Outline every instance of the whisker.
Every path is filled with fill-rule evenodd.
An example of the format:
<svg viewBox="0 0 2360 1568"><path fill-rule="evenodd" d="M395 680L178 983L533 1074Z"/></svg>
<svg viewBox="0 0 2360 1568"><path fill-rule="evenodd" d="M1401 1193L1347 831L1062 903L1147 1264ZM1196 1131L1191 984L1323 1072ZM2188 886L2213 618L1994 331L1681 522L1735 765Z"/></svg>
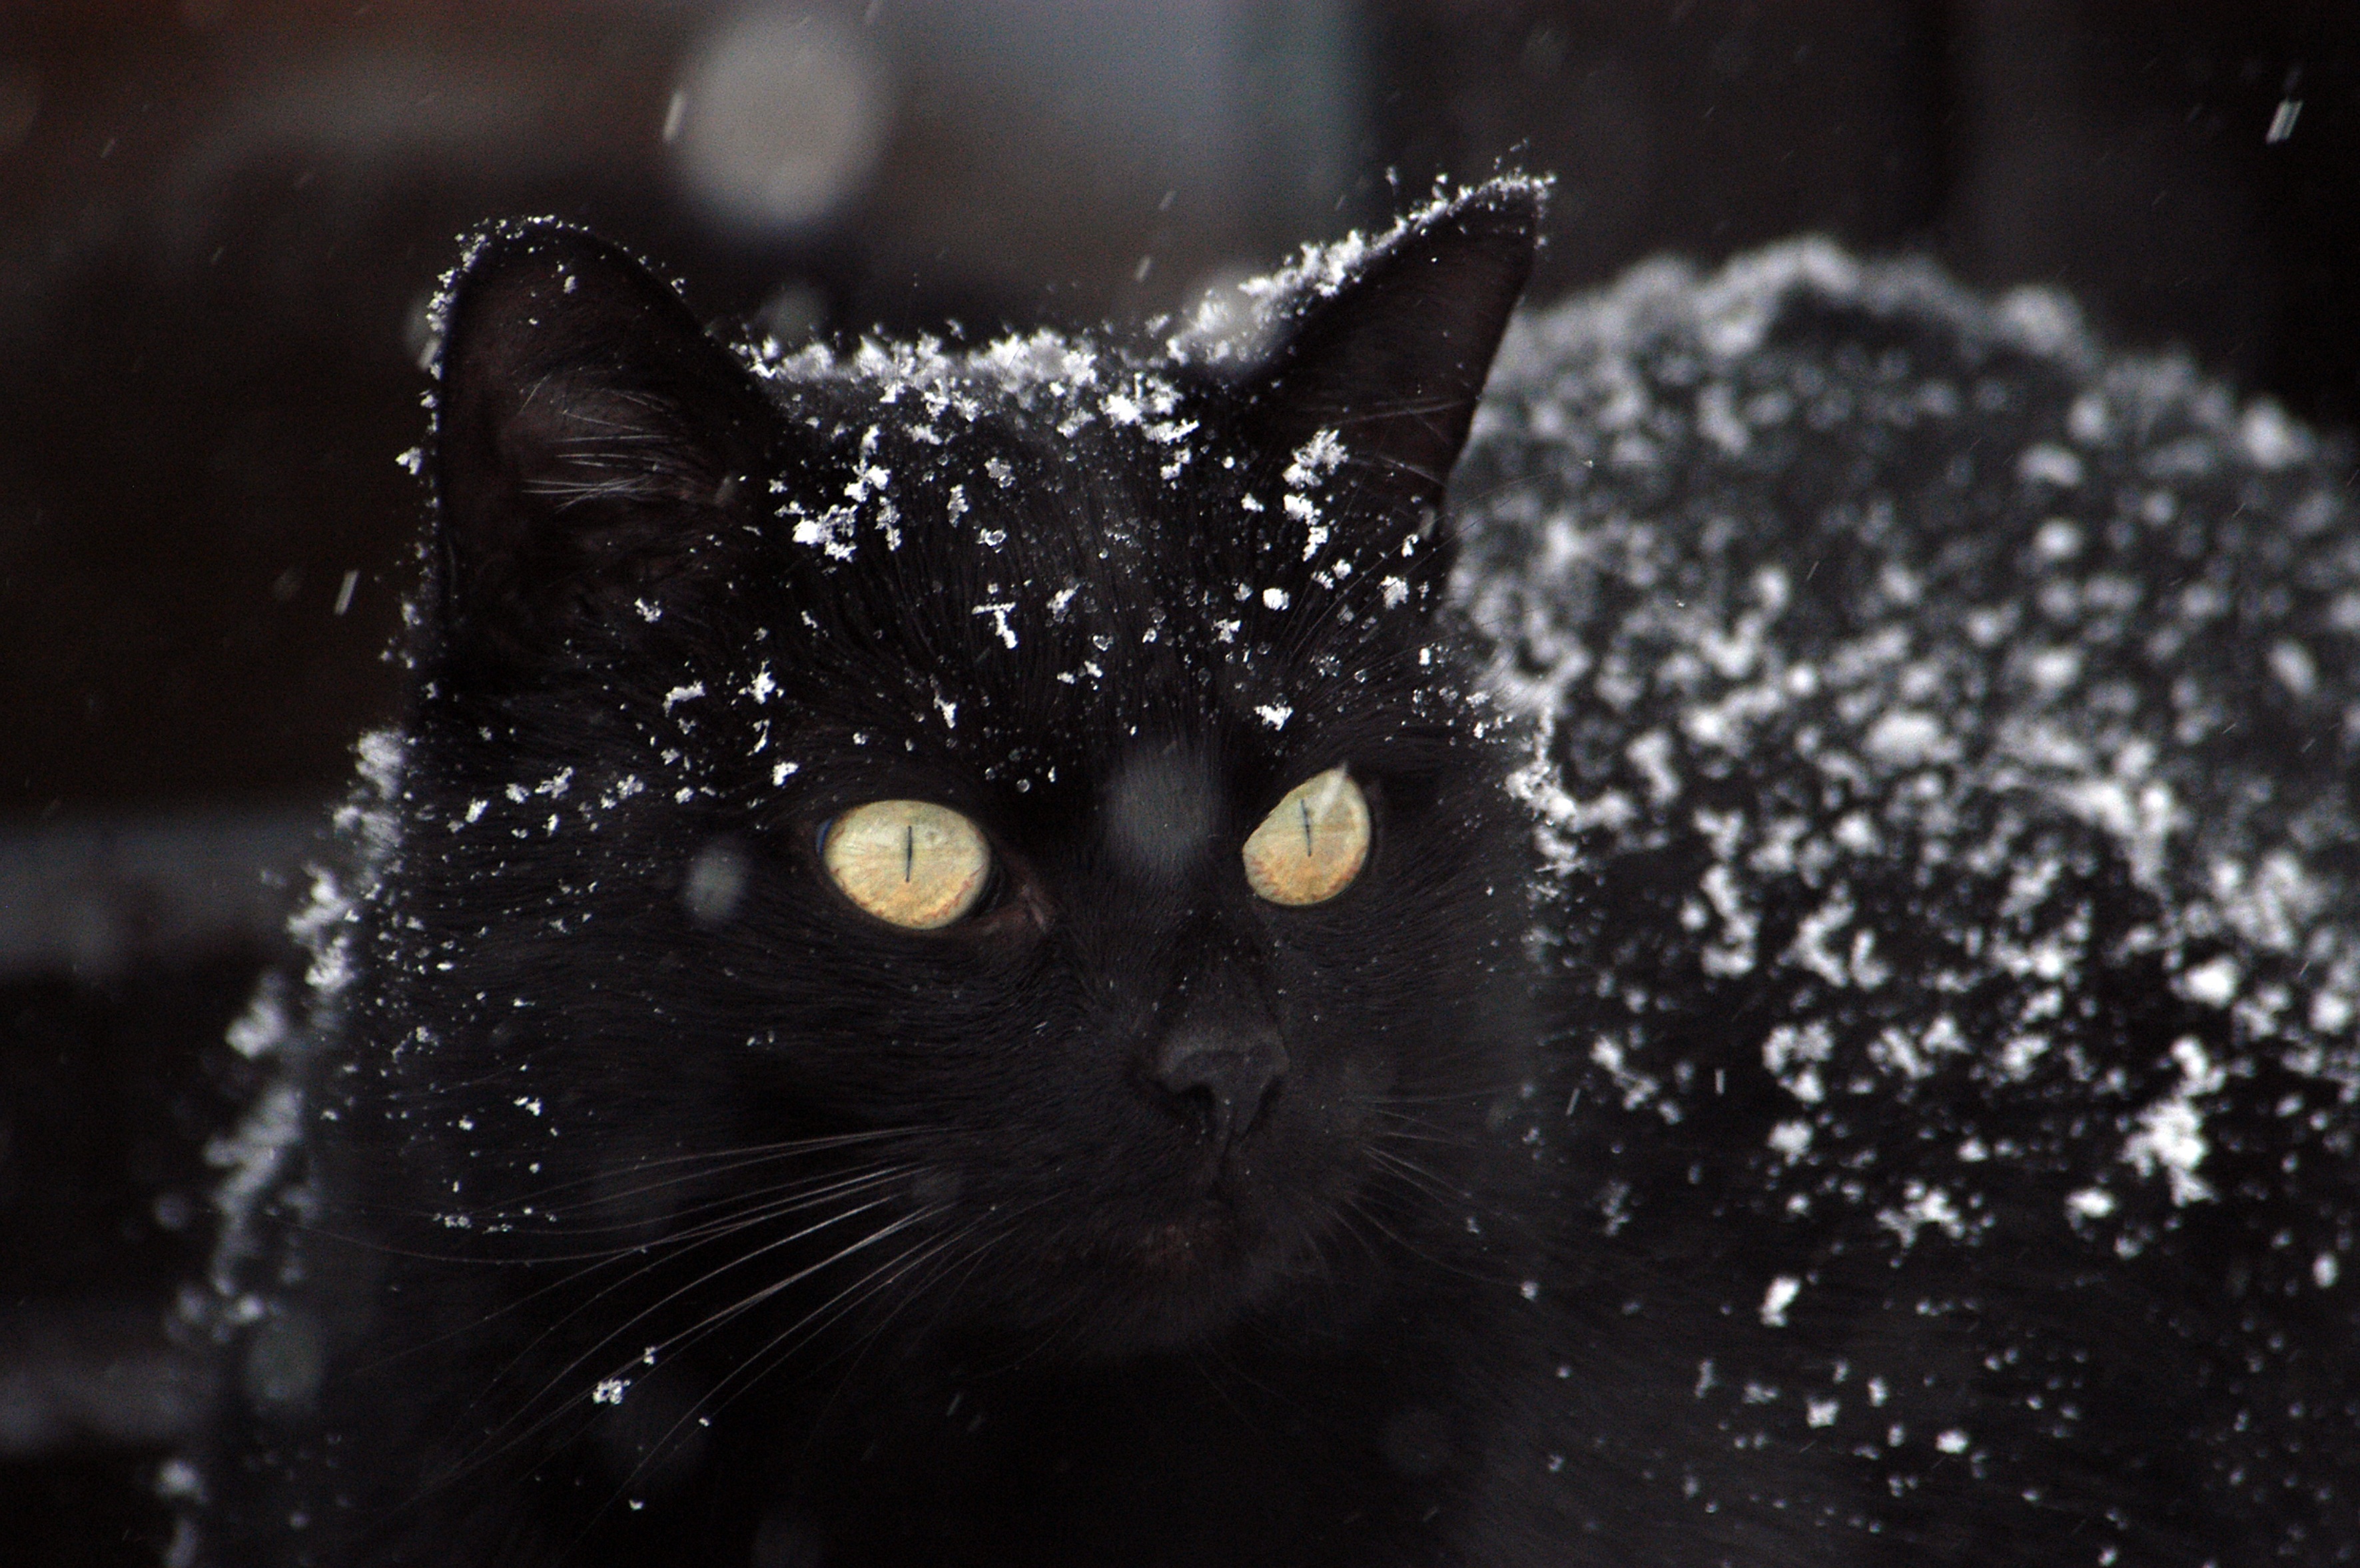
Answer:
<svg viewBox="0 0 2360 1568"><path fill-rule="evenodd" d="M1455 1205L1466 1202L1470 1195L1450 1185L1436 1172L1415 1161L1384 1148L1380 1144L1372 1143L1365 1147L1371 1160L1392 1171L1418 1191L1440 1203Z"/></svg>
<svg viewBox="0 0 2360 1568"><path fill-rule="evenodd" d="M741 1361L684 1411L649 1449L600 1512L612 1506L694 1420L719 1413L796 1348L790 1341L800 1334L807 1338L933 1257L952 1247L982 1225L979 1219L947 1236L912 1247L841 1288ZM945 1212L939 1206L914 1213L826 1260L823 1268L903 1229ZM739 1302L726 1314L733 1318L775 1294L784 1282Z"/></svg>
<svg viewBox="0 0 2360 1568"><path fill-rule="evenodd" d="M626 1319L547 1379L541 1391L521 1404L504 1425L510 1425L552 1395L589 1361L661 1308L717 1278L762 1256L888 1203L890 1198L880 1197L772 1241L736 1258L680 1286ZM907 1225L907 1216L754 1293L737 1307L711 1315L689 1334L695 1338L744 1310ZM489 1450L461 1458L454 1476L545 1430L550 1421L560 1417L572 1401L562 1399L554 1410ZM655 1348L667 1348L681 1342L677 1334ZM488 1443L497 1437L497 1428L486 1438ZM556 1330L553 1323L534 1343ZM511 1368L527 1352L520 1350Z"/></svg>
<svg viewBox="0 0 2360 1568"><path fill-rule="evenodd" d="M1447 1148L1462 1149L1468 1146L1470 1139L1436 1133L1411 1131L1399 1127L1382 1128L1378 1136L1391 1140L1431 1145ZM1407 1127L1424 1124L1407 1123Z"/></svg>
<svg viewBox="0 0 2360 1568"><path fill-rule="evenodd" d="M905 1165L878 1168L841 1179L828 1187L763 1204L640 1244L587 1253L481 1261L535 1265L588 1260L588 1264L493 1310L465 1325L358 1366L358 1370L370 1370L475 1330L506 1314L580 1282L609 1265L638 1258L639 1266L609 1283L548 1325L541 1334L519 1351L519 1359L552 1331L617 1290L706 1241L725 1238L763 1222L884 1182L914 1167ZM453 1260L433 1255L396 1253L437 1261Z"/></svg>
<svg viewBox="0 0 2360 1568"><path fill-rule="evenodd" d="M850 1133L828 1135L714 1150L642 1159L629 1166L630 1173L706 1161L727 1161L709 1170L692 1171L637 1188L627 1188L606 1194L607 1198L635 1197L673 1183L727 1174L748 1166L808 1153L830 1152L849 1147L935 1131L929 1127L901 1127ZM527 1195L538 1203L574 1189L601 1186L610 1178L603 1174L574 1179L541 1188Z"/></svg>
<svg viewBox="0 0 2360 1568"><path fill-rule="evenodd" d="M587 1203L592 1207L623 1203L682 1184L712 1180L777 1160L836 1149L933 1130L925 1127L901 1127L646 1160L632 1168L636 1171L695 1162L727 1161L633 1186L599 1192ZM602 1187L608 1178L593 1175L539 1188L519 1195L519 1205L546 1207L552 1198L586 1187ZM390 1206L343 1205L343 1211L360 1215L377 1214L413 1220L441 1221L441 1213ZM404 1251L313 1226L312 1231L357 1246L371 1246L388 1254L440 1260L469 1260L461 1256ZM599 1227L582 1226L564 1229L589 1233ZM534 1234L559 1234L535 1225ZM606 1228L627 1228L622 1223Z"/></svg>

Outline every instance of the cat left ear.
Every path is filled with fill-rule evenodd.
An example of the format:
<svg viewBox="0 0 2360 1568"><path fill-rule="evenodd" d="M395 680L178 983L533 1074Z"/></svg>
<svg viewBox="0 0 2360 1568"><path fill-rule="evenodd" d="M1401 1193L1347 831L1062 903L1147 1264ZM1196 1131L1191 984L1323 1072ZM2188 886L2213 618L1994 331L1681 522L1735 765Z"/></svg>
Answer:
<svg viewBox="0 0 2360 1568"><path fill-rule="evenodd" d="M448 654L482 681L524 680L582 662L603 637L631 627L633 601L659 600L665 581L716 561L725 523L748 503L740 493L761 459L764 401L748 370L705 332L675 293L626 253L578 228L541 222L497 226L476 239L448 295L434 464L439 513L433 621Z"/></svg>
<svg viewBox="0 0 2360 1568"><path fill-rule="evenodd" d="M1323 431L1335 431L1357 489L1413 527L1428 527L1441 506L1445 483L1463 446L1494 354L1534 265L1546 186L1522 178L1495 180L1463 193L1397 231L1332 285L1313 280L1301 289L1277 350L1246 390L1249 428L1273 454L1294 454Z"/></svg>

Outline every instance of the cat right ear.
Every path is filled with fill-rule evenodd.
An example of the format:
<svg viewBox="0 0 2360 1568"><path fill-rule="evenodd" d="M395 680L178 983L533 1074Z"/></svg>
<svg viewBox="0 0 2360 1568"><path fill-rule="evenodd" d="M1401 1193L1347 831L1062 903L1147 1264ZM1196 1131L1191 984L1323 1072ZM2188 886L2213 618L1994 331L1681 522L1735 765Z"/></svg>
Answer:
<svg viewBox="0 0 2360 1568"><path fill-rule="evenodd" d="M433 472L439 508L432 628L459 678L498 682L582 659L628 623L634 602L659 603L664 583L713 561L724 525L744 510L761 453L765 403L748 369L705 332L676 294L620 249L579 230L548 222L498 226L479 235L454 278L446 299Z"/></svg>
<svg viewBox="0 0 2360 1568"><path fill-rule="evenodd" d="M1440 515L1445 484L1467 438L1493 356L1535 263L1546 182L1506 177L1467 191L1409 223L1332 278L1308 266L1278 321L1279 348L1245 388L1248 425L1272 463L1317 467L1322 446L1334 441L1326 461L1344 463L1363 509L1356 523L1377 555L1397 556L1404 530L1427 537ZM1434 540L1412 575L1423 589L1448 574L1448 540Z"/></svg>

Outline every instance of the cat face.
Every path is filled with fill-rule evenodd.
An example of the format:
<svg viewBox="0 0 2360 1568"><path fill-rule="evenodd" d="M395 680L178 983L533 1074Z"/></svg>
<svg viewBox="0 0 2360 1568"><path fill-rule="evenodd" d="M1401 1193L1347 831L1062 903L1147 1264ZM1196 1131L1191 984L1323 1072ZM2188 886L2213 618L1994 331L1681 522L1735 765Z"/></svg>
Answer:
<svg viewBox="0 0 2360 1568"><path fill-rule="evenodd" d="M500 232L469 259L450 304L437 474L442 519L424 620L399 875L386 879L372 1029L388 1046L385 1128L464 1204L465 1227L529 1251L537 1213L588 1203L617 1223L667 1236L699 1213L753 1214L735 1245L778 1253L700 1293L747 1299L812 1258L889 1304L923 1285L956 1319L1098 1354L1168 1346L1339 1296L1410 1261L1420 1236L1459 1226L1456 1193L1482 1180L1485 1116L1524 1076L1522 834L1500 788L1500 738L1430 609L1448 565L1439 493L1531 252L1532 193L1496 187L1438 212L1351 273L1281 304L1277 354L1243 372L1206 353L1135 355L1038 336L955 358L928 349L748 363L704 336L669 291L598 241L551 225ZM462 1096L537 1137L453 1134Z"/></svg>

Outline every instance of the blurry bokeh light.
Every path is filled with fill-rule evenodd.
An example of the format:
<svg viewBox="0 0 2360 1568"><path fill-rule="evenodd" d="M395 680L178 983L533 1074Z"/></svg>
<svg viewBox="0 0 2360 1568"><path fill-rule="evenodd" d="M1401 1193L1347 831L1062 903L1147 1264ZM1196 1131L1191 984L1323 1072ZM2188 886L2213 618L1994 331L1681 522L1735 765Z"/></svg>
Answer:
<svg viewBox="0 0 2360 1568"><path fill-rule="evenodd" d="M883 65L863 35L833 15L759 7L727 16L715 26L689 60L664 127L689 190L716 220L759 235L784 234L822 221L861 190L874 169L890 123L891 92Z"/></svg>

